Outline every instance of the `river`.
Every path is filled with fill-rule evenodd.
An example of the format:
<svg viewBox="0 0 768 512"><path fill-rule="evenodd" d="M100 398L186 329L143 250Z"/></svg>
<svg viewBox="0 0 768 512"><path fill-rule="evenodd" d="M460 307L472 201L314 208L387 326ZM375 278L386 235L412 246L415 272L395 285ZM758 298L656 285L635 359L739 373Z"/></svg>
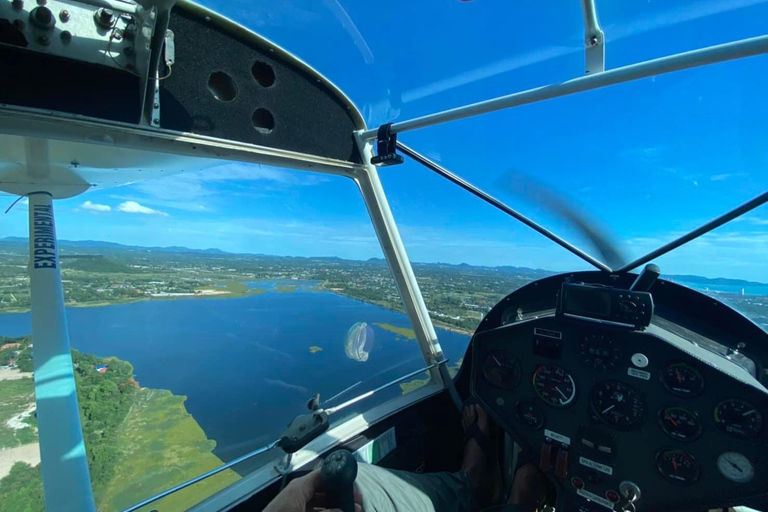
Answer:
<svg viewBox="0 0 768 512"><path fill-rule="evenodd" d="M242 298L202 298L152 301L92 308L67 308L72 347L84 352L128 360L134 367L136 378L142 386L171 390L174 394L188 396L186 407L209 437L217 442L216 454L226 462L276 439L294 417L305 412L307 399L317 392L326 399L359 382L356 386L333 402L338 403L425 365L416 342L374 324L409 328L405 315L305 285L288 292L272 283L251 283L269 291ZM344 342L348 329L357 322L366 322L373 327L375 341L366 363L350 359L345 355ZM439 340L446 356L454 362L463 357L469 336L437 328ZM31 333L30 313L0 314L0 335L19 336ZM372 398L360 404L360 408L370 407ZM321 351L310 353L309 346L321 347ZM396 385L389 395L401 392Z"/></svg>

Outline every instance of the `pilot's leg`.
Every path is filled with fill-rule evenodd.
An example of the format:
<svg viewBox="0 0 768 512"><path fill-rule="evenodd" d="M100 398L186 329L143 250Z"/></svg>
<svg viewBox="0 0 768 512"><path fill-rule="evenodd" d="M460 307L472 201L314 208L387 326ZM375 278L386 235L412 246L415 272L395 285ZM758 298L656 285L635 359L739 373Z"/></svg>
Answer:
<svg viewBox="0 0 768 512"><path fill-rule="evenodd" d="M368 512L401 512L405 511L426 512L466 512L479 510L480 502L477 497L486 475L489 425L486 413L478 405L467 405L462 414L462 422L466 435L466 439L461 470L455 473L442 472L422 474L391 470L362 464L359 466L356 486L362 497L363 511Z"/></svg>

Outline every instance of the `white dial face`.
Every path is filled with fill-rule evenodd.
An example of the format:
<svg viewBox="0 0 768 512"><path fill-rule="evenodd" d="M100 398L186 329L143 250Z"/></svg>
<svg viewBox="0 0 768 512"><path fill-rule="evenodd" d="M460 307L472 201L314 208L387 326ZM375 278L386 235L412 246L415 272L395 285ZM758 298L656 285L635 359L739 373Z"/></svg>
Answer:
<svg viewBox="0 0 768 512"><path fill-rule="evenodd" d="M718 457L717 462L718 469L725 478L737 483L745 483L751 481L754 476L754 467L747 457L737 452L725 452Z"/></svg>

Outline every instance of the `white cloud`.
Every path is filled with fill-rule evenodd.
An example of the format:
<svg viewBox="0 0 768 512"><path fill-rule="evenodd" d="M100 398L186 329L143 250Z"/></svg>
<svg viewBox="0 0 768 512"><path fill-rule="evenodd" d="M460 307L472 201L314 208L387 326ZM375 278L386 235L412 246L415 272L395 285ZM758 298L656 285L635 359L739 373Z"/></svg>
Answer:
<svg viewBox="0 0 768 512"><path fill-rule="evenodd" d="M97 212L109 212L113 209L110 206L101 204L94 203L90 201L85 201L81 206L82 209L89 210Z"/></svg>
<svg viewBox="0 0 768 512"><path fill-rule="evenodd" d="M117 210L126 213L130 213L152 215L168 216L167 213L144 206L135 201L126 201L117 206Z"/></svg>
<svg viewBox="0 0 768 512"><path fill-rule="evenodd" d="M722 181L726 180L732 176L732 174L717 174L719 175L715 175L711 176L710 180L713 181Z"/></svg>

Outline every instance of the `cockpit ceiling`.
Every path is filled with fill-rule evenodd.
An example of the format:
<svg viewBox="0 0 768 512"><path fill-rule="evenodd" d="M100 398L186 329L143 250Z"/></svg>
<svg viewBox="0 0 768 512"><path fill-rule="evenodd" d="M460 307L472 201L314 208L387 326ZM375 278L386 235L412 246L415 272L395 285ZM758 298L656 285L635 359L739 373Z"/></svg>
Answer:
<svg viewBox="0 0 768 512"><path fill-rule="evenodd" d="M13 87L0 87L0 105L35 109L38 113L73 114L83 118L122 123L151 130L158 128L351 163L361 162L352 132L366 127L354 105L328 80L286 51L232 21L190 2L180 2L172 8L158 73L160 77L159 96L152 98L153 82L140 74L143 48L152 48L140 14L123 13L106 29L93 30L95 8L87 3L62 3L52 0L43 7L52 13L67 8L67 20L60 20L54 16L54 25L41 37L38 25L25 22L35 4L0 5L0 23L11 28L14 38L0 37L0 69L13 69ZM136 56L133 63L125 56Z"/></svg>

